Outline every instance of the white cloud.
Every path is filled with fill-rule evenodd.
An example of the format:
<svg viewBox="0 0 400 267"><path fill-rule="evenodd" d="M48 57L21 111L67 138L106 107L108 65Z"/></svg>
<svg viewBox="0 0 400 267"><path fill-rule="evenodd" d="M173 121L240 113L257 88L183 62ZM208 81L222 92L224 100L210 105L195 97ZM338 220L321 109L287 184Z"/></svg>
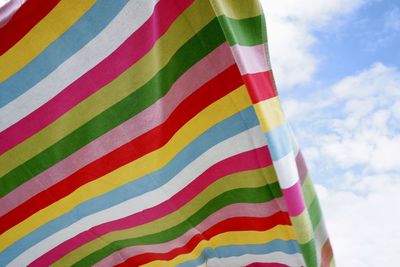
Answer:
<svg viewBox="0 0 400 267"><path fill-rule="evenodd" d="M398 120L400 123L400 100L398 100L393 104L392 108L393 112L393 115L397 121Z"/></svg>
<svg viewBox="0 0 400 267"><path fill-rule="evenodd" d="M363 1L359 0L310 0L296 1L298 0L283 0L279 1L262 1L265 6L267 14L278 17L292 20L302 24L305 24L309 26L318 27L322 24L327 23L333 18L338 15L353 11L353 10L361 5Z"/></svg>
<svg viewBox="0 0 400 267"><path fill-rule="evenodd" d="M318 64L318 60L312 52L312 48L316 41L313 32L326 26L333 27L333 22L337 23L338 17L353 11L362 4L363 0L305 0L301 1L295 0L281 0L277 1L261 0L265 10L266 16L269 39L269 45L271 53L271 60L279 89L287 89L295 85L307 83L311 81Z"/></svg>
<svg viewBox="0 0 400 267"><path fill-rule="evenodd" d="M316 185L318 191L335 255L337 266L344 267L363 267L394 266L400 253L400 210L398 206L400 200L400 70L378 62L360 72L345 77L328 88L302 94L297 93L295 97L284 99L283 105L307 160L312 175L317 174L324 178L324 185ZM318 42L315 32L340 27L340 21L343 16L358 9L363 4L372 2L361 0L288 0L272 1L262 0L266 13L271 61L279 89L287 89L314 81L313 75L320 61L312 50ZM385 30L398 30L398 10L393 10L386 15Z"/></svg>
<svg viewBox="0 0 400 267"><path fill-rule="evenodd" d="M319 160L326 159L326 164L345 169L366 164L365 169L373 172L388 171L400 171L400 157L396 155L400 145L400 137L397 129L392 126L392 122L399 123L400 71L377 62L368 69L357 74L346 77L319 95L314 95L309 99L302 100L294 99L289 99L283 103L289 119L293 123L302 142L306 145L315 146L312 158ZM307 125L307 130L303 130L303 125Z"/></svg>
<svg viewBox="0 0 400 267"><path fill-rule="evenodd" d="M344 78L329 88L302 100L290 99L284 103L284 107L288 107L288 114L300 143L305 148L304 153L310 164L311 173L316 173L322 167L328 169L329 185L317 185L320 198L338 266L359 267L393 266L400 252L398 241L400 237L400 210L397 205L400 201L400 131L398 127L400 120L400 70L378 63L361 72Z"/></svg>
<svg viewBox="0 0 400 267"><path fill-rule="evenodd" d="M377 172L388 171L396 171L400 172L400 135L390 138L385 136L376 142L374 152L372 156L370 161L372 169Z"/></svg>
<svg viewBox="0 0 400 267"><path fill-rule="evenodd" d="M339 98L347 98L352 97L361 98L371 96L378 97L382 96L385 98L388 96L399 96L400 92L399 88L400 84L400 73L394 68L388 67L381 63L376 63L370 68L356 75L350 76L345 78L333 86L332 90L335 96Z"/></svg>
<svg viewBox="0 0 400 267"><path fill-rule="evenodd" d="M321 186L317 186L318 191L333 248L334 248L335 258L337 266L346 267L369 267L392 266L398 261L398 256L400 253L400 246L397 244L400 239L400 209L397 207L400 200L400 176L391 176L387 174L380 176L365 177L356 185L364 186L363 190L368 190L368 194L363 195L357 194L349 190L329 190L325 187Z"/></svg>

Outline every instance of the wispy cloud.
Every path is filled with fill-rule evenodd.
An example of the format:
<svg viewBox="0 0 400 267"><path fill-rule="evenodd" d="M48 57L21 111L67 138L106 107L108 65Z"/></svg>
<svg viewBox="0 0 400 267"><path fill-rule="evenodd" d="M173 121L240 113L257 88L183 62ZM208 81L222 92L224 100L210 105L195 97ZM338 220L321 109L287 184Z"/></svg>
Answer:
<svg viewBox="0 0 400 267"><path fill-rule="evenodd" d="M384 26L386 30L393 31L400 31L400 8L394 8L390 10L385 14L385 21Z"/></svg>
<svg viewBox="0 0 400 267"><path fill-rule="evenodd" d="M320 30L324 27L332 28L334 24L338 21L339 17L354 11L365 1L361 0L305 0L301 1L295 0L289 0L271 1L261 0L267 15L268 34L273 37L269 39L269 46L272 52L271 57L274 70L280 89L284 90L293 88L294 86L304 84L312 81L313 76L316 71L319 61L312 49L316 42L315 31Z"/></svg>
<svg viewBox="0 0 400 267"><path fill-rule="evenodd" d="M400 71L379 62L359 73L345 77L327 89L300 99L290 99L285 102L284 106L304 149L305 155L312 167L312 172L326 174L324 184L317 186L325 213L328 227L336 254L338 266L356 267L360 266L389 266L396 261L400 248L397 244L400 236L400 209L396 206L400 201L400 159L398 155L400 150L400 130L394 125L400 125L399 107L400 91Z"/></svg>
<svg viewBox="0 0 400 267"><path fill-rule="evenodd" d="M398 208L400 184L400 176L392 174L384 174L382 175L376 175L366 176L360 181L356 183L358 187L363 187L363 190L368 190L368 194L357 194L350 190L333 190L320 185L316 187L324 210L324 213L335 254L337 266L344 267L366 267L395 266L400 252L400 248L397 241L400 240L400 231L399 227L400 213Z"/></svg>
<svg viewBox="0 0 400 267"><path fill-rule="evenodd" d="M333 84L319 88L315 74L321 59L313 50L319 44L318 36L322 36L332 30L342 27L342 18L364 7L370 8L378 1L348 0L308 0L300 1L292 0L270 1L262 0L266 11L272 64L279 89L284 91L283 106L303 150L311 171L311 175L315 174L315 179L338 266L345 267L393 266L400 252L400 247L397 243L400 237L400 210L397 206L400 200L400 70L379 62L365 67L360 71L346 74ZM389 9L380 24L371 30L369 16L361 22L355 17L348 21L356 22L354 35L365 35L364 50L370 46L381 47L382 42L391 42L399 26L399 9ZM296 91L308 84L313 86L313 90ZM369 44L370 39L375 41Z"/></svg>
<svg viewBox="0 0 400 267"><path fill-rule="evenodd" d="M368 69L357 74L346 77L339 81L330 88L301 99L291 99L285 100L284 106L290 119L299 133L301 138L306 145L315 149L311 158L316 160L327 159L325 164L337 169L346 169L363 165L368 165L366 170L377 171L400 171L400 157L395 157L396 149L400 148L400 138L395 125L400 125L398 112L400 95L400 72L394 68L386 66L380 63L376 63ZM307 132L301 130L303 125L307 125Z"/></svg>

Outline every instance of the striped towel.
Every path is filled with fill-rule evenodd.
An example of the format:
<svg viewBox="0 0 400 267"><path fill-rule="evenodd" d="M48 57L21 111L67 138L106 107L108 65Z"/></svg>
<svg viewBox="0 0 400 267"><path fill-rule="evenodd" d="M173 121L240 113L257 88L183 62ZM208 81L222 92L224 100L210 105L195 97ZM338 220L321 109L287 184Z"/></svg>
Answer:
<svg viewBox="0 0 400 267"><path fill-rule="evenodd" d="M333 256L316 195L301 153L283 114L270 66L264 17L258 0L32 0L22 1L13 0L0 9L0 100L0 266L308 266L333 266Z"/></svg>

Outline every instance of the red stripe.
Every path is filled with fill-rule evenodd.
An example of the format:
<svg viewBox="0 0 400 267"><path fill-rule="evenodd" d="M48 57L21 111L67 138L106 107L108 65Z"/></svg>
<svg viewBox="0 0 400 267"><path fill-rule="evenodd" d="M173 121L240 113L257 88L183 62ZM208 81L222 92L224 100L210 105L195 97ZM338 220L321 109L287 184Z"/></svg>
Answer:
<svg viewBox="0 0 400 267"><path fill-rule="evenodd" d="M272 71L268 71L266 72L256 73L243 75L243 79L248 91L253 104L255 104L261 101L277 96L277 92L275 84L273 77Z"/></svg>
<svg viewBox="0 0 400 267"><path fill-rule="evenodd" d="M165 0L158 2L151 17L136 31L115 51L93 68L65 88L49 101L0 133L0 154L10 149L46 127L71 109L85 99L111 82L140 59L152 48L154 44L168 29L175 20L193 1L191 0L183 0L176 4L172 5L171 0Z"/></svg>
<svg viewBox="0 0 400 267"><path fill-rule="evenodd" d="M156 150L168 142L175 132L193 117L206 107L240 86L242 83L241 77L236 65L232 66L205 84L194 93L182 102L165 122L101 158L89 164L63 180L44 191L43 191L9 212L0 218L0 233L2 233L38 211L55 202L71 193L81 186L102 176L152 151Z"/></svg>
<svg viewBox="0 0 400 267"><path fill-rule="evenodd" d="M321 260L321 267L329 267L331 262L333 258L333 253L331 245L329 239L324 243L322 250L321 255L322 253Z"/></svg>
<svg viewBox="0 0 400 267"><path fill-rule="evenodd" d="M102 236L114 231L118 231L135 227L151 222L176 211L188 203L210 185L222 178L233 173L257 169L272 165L272 159L270 158L268 148L265 146L260 148L244 152L223 160L213 165L191 182L185 187L169 199L152 207L119 219L101 224L93 227L89 231L85 231L75 236L60 244L43 255L30 264L30 266L48 266L72 251L89 242Z"/></svg>
<svg viewBox="0 0 400 267"><path fill-rule="evenodd" d="M16 13L6 25L2 28L0 28L0 55L4 54L4 53L18 42L24 36L41 20L61 1L59 0L29 0L20 7Z"/></svg>
<svg viewBox="0 0 400 267"><path fill-rule="evenodd" d="M213 237L225 232L238 231L266 231L278 225L290 225L290 220L285 212L278 212L271 216L258 218L256 217L238 217L225 220L217 224L205 231L194 236L188 243L181 247L172 250L166 253L146 253L134 256L122 263L114 266L139 266L157 260L168 261L182 254L190 253L203 240L209 240Z"/></svg>

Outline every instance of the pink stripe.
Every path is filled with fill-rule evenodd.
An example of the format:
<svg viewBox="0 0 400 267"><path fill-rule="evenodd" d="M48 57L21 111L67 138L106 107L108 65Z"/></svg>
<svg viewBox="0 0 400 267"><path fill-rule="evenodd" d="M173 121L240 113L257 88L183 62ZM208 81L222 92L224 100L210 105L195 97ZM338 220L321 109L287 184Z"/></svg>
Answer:
<svg viewBox="0 0 400 267"><path fill-rule="evenodd" d="M238 65L240 71L242 75L269 71L271 68L268 63L269 62L266 53L266 49L264 44L253 46L245 46L235 45L231 47L233 55Z"/></svg>
<svg viewBox="0 0 400 267"><path fill-rule="evenodd" d="M232 65L234 61L228 45L224 43L200 61L193 66L183 75L179 78L166 95L151 106L134 117L123 123L97 139L88 144L76 152L35 177L31 179L0 199L0 217L27 200L36 194L52 186L91 162L103 156L164 122L178 105L182 101L194 92L205 83L219 74Z"/></svg>
<svg viewBox="0 0 400 267"><path fill-rule="evenodd" d="M289 188L285 189L282 189L283 196L286 202L287 207L289 215L293 217L293 216L297 216L302 213L305 208L303 195L301 187L301 185L298 180L294 185Z"/></svg>
<svg viewBox="0 0 400 267"><path fill-rule="evenodd" d="M281 198L264 203L256 203L258 204L250 203L240 203L227 206L209 216L203 222L191 229L183 235L176 239L162 244L148 245L128 247L116 252L94 265L98 267L105 266L113 266L123 262L131 257L145 253L165 253L169 252L173 248L183 247L186 244L196 235L207 230L218 223L230 218L239 217L255 217L259 218L264 217L268 217L280 211L279 206L283 204L283 202ZM280 201L280 205L276 204Z"/></svg>
<svg viewBox="0 0 400 267"><path fill-rule="evenodd" d="M308 173L308 171L303 155L300 149L296 157L296 164L299 175L300 180L303 184Z"/></svg>
<svg viewBox="0 0 400 267"><path fill-rule="evenodd" d="M152 16L136 31L116 50L100 63L67 87L56 96L24 118L0 133L0 154L10 149L47 126L82 101L112 81L146 54L160 37L164 34L175 19L179 15L194 1L192 0L183 0L178 2L167 0L161 0L156 6Z"/></svg>
<svg viewBox="0 0 400 267"><path fill-rule="evenodd" d="M230 174L247 170L251 170L261 168L272 164L267 147L262 147L257 149L245 152L239 154L219 162L211 167L175 195L168 200L153 207L131 215L124 218L102 224L94 227L62 243L37 259L29 265L32 266L47 266L56 261L68 253L81 246L97 238L110 232L126 229L145 224L169 214L177 210L187 203L211 184L223 177Z"/></svg>

